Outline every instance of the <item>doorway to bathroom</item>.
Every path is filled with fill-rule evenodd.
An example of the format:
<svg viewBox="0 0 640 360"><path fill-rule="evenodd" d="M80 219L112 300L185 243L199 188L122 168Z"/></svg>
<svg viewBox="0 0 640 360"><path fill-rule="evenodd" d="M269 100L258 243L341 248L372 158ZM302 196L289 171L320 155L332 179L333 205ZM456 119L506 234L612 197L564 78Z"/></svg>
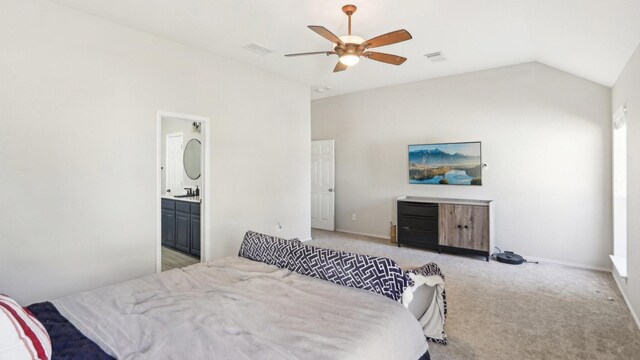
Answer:
<svg viewBox="0 0 640 360"><path fill-rule="evenodd" d="M157 204L156 215L157 223L156 272L160 272L192 265L207 259L207 240L209 236L207 217L210 194L209 186L209 121L206 117L163 112L157 112Z"/></svg>

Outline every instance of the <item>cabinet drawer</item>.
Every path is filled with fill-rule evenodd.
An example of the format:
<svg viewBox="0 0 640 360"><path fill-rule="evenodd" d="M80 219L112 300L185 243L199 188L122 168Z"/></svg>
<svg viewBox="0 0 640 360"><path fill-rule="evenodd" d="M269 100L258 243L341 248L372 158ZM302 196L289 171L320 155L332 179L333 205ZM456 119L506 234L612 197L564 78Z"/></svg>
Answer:
<svg viewBox="0 0 640 360"><path fill-rule="evenodd" d="M409 215L431 217L438 217L438 204L432 203L405 202L404 202L398 202L398 215Z"/></svg>
<svg viewBox="0 0 640 360"><path fill-rule="evenodd" d="M188 214L190 213L190 203L181 201L176 201L176 211L182 212Z"/></svg>
<svg viewBox="0 0 640 360"><path fill-rule="evenodd" d="M200 214L200 204L190 204L191 214L199 216Z"/></svg>
<svg viewBox="0 0 640 360"><path fill-rule="evenodd" d="M175 209L175 201L167 199L161 199L161 205L162 209L173 210Z"/></svg>
<svg viewBox="0 0 640 360"><path fill-rule="evenodd" d="M409 215L398 215L398 228L405 228L422 230L431 231L438 231L438 217L428 217Z"/></svg>
<svg viewBox="0 0 640 360"><path fill-rule="evenodd" d="M432 248L437 248L438 244L438 231L429 231L413 229L409 230L401 228L398 231L398 239L399 243L403 244L407 244L419 246L426 246Z"/></svg>

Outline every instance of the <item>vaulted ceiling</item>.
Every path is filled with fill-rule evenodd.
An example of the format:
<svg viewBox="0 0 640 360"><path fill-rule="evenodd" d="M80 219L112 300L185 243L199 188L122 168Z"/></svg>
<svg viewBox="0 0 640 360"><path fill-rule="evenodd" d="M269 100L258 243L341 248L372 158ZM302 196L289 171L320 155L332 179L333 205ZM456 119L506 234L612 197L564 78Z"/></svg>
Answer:
<svg viewBox="0 0 640 360"><path fill-rule="evenodd" d="M307 25L322 25L339 36L347 34L347 19L340 8L352 0L51 0L114 22L247 64L310 85L312 98L316 98L532 61L540 62L607 86L611 87L640 41L640 0L386 0L351 1L359 8L353 17L353 33L367 39L402 27L414 35L412 40L378 49L409 58L406 63L398 67L364 59L356 66L340 73L332 73L337 57L317 56L285 58L285 53L330 50L332 44L306 28ZM269 55L259 55L242 48L252 42L273 50ZM433 62L426 59L424 54L442 51L444 61ZM326 87L332 90L319 93L313 90Z"/></svg>

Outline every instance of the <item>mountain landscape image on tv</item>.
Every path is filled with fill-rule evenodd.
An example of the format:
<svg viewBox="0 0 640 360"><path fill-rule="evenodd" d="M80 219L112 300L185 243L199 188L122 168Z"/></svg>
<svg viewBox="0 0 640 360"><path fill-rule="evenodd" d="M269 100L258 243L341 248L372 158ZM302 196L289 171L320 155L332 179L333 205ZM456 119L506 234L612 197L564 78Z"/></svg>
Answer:
<svg viewBox="0 0 640 360"><path fill-rule="evenodd" d="M466 143L449 143L439 144L409 145L408 151L409 169L409 184L416 184L482 185L481 142L468 142Z"/></svg>

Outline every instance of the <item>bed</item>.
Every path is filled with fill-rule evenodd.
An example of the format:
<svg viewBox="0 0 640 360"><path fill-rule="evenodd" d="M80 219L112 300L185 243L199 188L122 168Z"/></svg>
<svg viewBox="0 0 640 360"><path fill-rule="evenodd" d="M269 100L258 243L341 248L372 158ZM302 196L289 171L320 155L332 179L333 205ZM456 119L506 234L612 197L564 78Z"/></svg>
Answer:
<svg viewBox="0 0 640 360"><path fill-rule="evenodd" d="M229 257L173 270L30 306L31 311L40 319L52 336L54 353L53 358L75 358L73 346L79 347L80 357L99 359L238 359L367 359L426 360L430 358L422 321L417 321L417 314L429 312L419 308L424 300L416 301L410 306L366 290L340 285L281 267L241 257ZM77 338L85 335L87 339L69 340L75 327ZM437 292L427 289L427 298L437 297ZM65 334L51 334L62 329Z"/></svg>

